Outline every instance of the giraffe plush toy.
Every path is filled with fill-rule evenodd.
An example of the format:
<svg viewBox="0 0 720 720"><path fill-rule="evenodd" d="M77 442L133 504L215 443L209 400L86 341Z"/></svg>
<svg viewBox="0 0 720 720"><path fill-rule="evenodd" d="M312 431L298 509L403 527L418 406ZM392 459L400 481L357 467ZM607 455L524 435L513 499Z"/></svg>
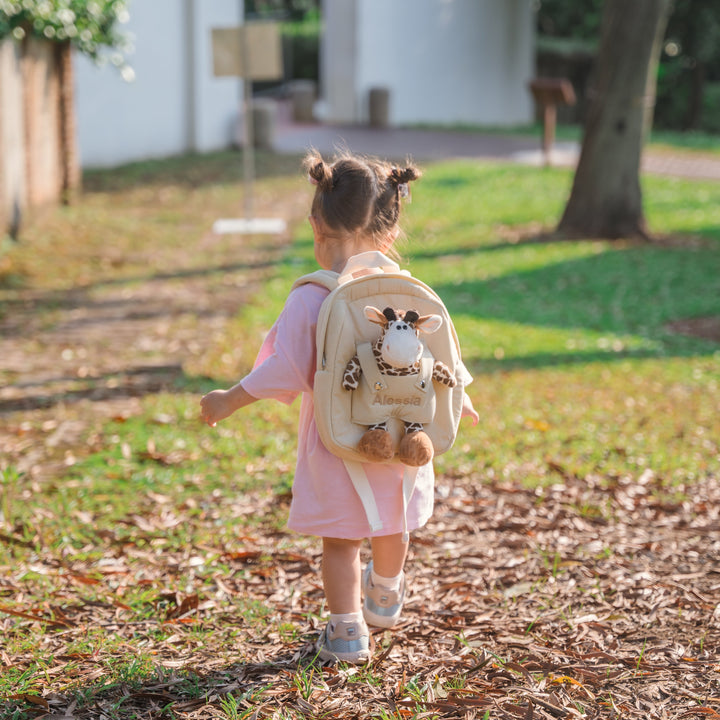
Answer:
<svg viewBox="0 0 720 720"><path fill-rule="evenodd" d="M358 346L358 352L346 365L341 386L348 391L362 392L362 409L357 412L363 422L372 421L359 441L358 450L371 461L389 461L396 455L392 437L386 424L391 416L404 421L405 431L397 450L398 459L406 465L421 467L433 458L433 444L423 428L423 424L432 420L434 409L433 381L454 388L457 381L448 367L430 356L419 335L435 333L443 323L442 316L434 314L421 316L414 310L398 310L388 307L382 311L369 305L364 308L364 315L371 322L381 326L382 332L373 343Z"/></svg>

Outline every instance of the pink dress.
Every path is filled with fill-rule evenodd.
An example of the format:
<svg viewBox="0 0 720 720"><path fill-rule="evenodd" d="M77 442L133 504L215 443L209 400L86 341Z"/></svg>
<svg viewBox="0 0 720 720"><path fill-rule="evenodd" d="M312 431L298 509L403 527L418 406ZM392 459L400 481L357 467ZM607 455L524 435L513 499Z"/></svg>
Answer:
<svg viewBox="0 0 720 720"><path fill-rule="evenodd" d="M342 461L328 451L321 442L314 419L313 384L315 369L315 330L320 307L328 293L327 289L316 285L306 284L294 289L287 298L285 306L262 345L253 369L241 382L244 389L255 398L273 398L290 405L302 393L299 423L297 461L288 524L289 528L300 533L324 537L352 539L401 533L403 529L402 484L404 467L400 464L364 464L383 523L383 530L371 532L363 506ZM431 462L419 469L414 491L407 508L407 524L409 531L422 527L432 514L434 495L434 472Z"/></svg>

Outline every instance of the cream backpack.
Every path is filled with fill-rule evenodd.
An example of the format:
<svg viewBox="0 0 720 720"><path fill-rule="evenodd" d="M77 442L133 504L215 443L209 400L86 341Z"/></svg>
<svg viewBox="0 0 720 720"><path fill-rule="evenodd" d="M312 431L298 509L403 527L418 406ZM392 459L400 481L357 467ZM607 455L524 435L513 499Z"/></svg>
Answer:
<svg viewBox="0 0 720 720"><path fill-rule="evenodd" d="M407 431L421 427L432 445L430 457L448 451L454 443L462 411L464 388L470 378L462 363L459 343L450 317L441 299L430 287L415 278L380 253L365 254L365 264L354 270L349 264L342 274L321 270L299 278L292 288L309 283L322 285L331 291L321 305L316 332L316 368L313 391L316 423L321 440L328 450L343 460L364 507L371 528L374 532L383 528L372 491L362 464L368 462L399 462L397 452ZM409 328L420 342L419 358L412 373L394 372L378 358L381 336L388 331L380 327L384 308L415 312L431 329ZM393 449L385 460L370 457L358 448L369 431L375 424L386 428ZM405 463L403 486L404 514L413 491L418 467ZM391 326L400 328L409 324L388 322ZM403 526L407 537L407 519L403 517ZM349 380L349 368L357 370Z"/></svg>

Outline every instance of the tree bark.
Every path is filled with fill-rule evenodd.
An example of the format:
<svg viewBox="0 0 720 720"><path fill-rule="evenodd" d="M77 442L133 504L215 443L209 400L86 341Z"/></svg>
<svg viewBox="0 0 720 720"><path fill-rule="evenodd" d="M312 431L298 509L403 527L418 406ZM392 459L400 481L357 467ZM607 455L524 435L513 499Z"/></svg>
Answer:
<svg viewBox="0 0 720 720"><path fill-rule="evenodd" d="M76 134L73 63L72 50L69 41L56 44L56 60L59 76L59 127L58 132L60 159L61 185L60 193L61 201L65 204L70 204L81 184L81 174Z"/></svg>
<svg viewBox="0 0 720 720"><path fill-rule="evenodd" d="M639 175L642 147L651 123L655 99L657 67L661 45L669 13L670 0L605 0L601 29L601 39L594 75L594 85L589 94L589 104L581 152L570 197L557 231L568 237L603 237L613 239L628 237L647 237Z"/></svg>

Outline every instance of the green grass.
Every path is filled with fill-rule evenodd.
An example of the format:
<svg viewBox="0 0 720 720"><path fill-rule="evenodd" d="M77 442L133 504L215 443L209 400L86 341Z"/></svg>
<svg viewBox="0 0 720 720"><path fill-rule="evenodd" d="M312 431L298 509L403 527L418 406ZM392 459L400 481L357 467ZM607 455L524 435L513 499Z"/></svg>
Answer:
<svg viewBox="0 0 720 720"><path fill-rule="evenodd" d="M293 278L312 268L312 242L303 204L309 197L295 161L263 159L258 194L268 208L292 192L301 198L289 213L294 237L289 247L264 248L262 238L249 238L241 253L231 239L204 248L200 240L214 218L234 210L240 187L238 156L227 154L143 164L88 176L83 202L36 218L19 245L6 248L0 260L0 315L9 316L23 288L39 295L35 310L42 325L52 327L67 288L88 287L99 297L109 288L132 288L161 272L178 287L198 276L219 292L229 271L253 276L257 284L208 351L188 358L172 392L144 396L135 415L96 421L79 443L76 461L40 482L17 472L14 464L3 463L0 530L13 539L0 546L0 567L23 592L17 610L33 610L42 623L4 614L3 651L22 660L0 672L0 696L73 690L81 707L119 686L134 687L163 676L152 650L165 643L183 643L205 656L233 657L234 637L242 631L259 642L273 632L288 649L298 646L302 626L236 595L225 600L224 618L244 617L242 630L229 623L164 624L177 599L169 593L198 594L200 603L213 601L217 579L272 571L272 558L259 553L250 569L234 556L239 535L255 541L274 531L273 552L297 551L299 540L282 534L294 464L297 407L260 402L211 431L197 422L198 396L211 388L232 383L250 367L259 342L280 310ZM649 473L657 496L681 499L698 479L719 472L720 343L674 333L669 324L689 318L720 316L720 184L654 177L643 179L648 225L663 241L644 245L595 239L579 242L539 241L559 218L572 180L569 171L455 161L428 165L406 209L404 254L409 268L441 293L454 316L467 363L476 378L469 391L482 419L477 429L462 428L456 451L436 459L439 472L483 481L508 479L542 488L565 478L600 477L607 485ZM57 677L43 648L43 635L63 631L63 612L83 616L89 607L101 608L108 623L116 612L136 629L131 634L93 629L68 639L62 655L77 658ZM264 696L260 686L241 696L221 695L224 717L247 717L247 702ZM304 700L325 687L322 674L301 666L292 680ZM243 267L242 258L270 250L273 261L259 273ZM102 672L89 688L79 669L87 657L98 657ZM170 564L156 575L134 574L150 557L167 559ZM423 694L410 677L402 691L421 705ZM198 678L190 674L182 687L186 699L198 692ZM19 413L5 418L12 424L45 422ZM13 606L15 591L0 588L0 605ZM557 556L545 557L549 573L563 572ZM607 507L582 507L580 515L607 515ZM18 701L14 718L30 717L27 705ZM371 671L352 680L373 684ZM456 677L448 687L462 687L464 677Z"/></svg>
<svg viewBox="0 0 720 720"><path fill-rule="evenodd" d="M708 154L715 156L720 154L720 134L698 131L678 131L653 129L646 150L653 152L670 152L679 153L690 152ZM529 124L522 124L508 128L507 126L480 126L471 124L439 125L420 124L412 127L424 129L484 134L511 135L519 136L542 137L543 127L541 122ZM582 126L574 124L558 124L556 128L555 137L558 142L581 142L583 131Z"/></svg>

